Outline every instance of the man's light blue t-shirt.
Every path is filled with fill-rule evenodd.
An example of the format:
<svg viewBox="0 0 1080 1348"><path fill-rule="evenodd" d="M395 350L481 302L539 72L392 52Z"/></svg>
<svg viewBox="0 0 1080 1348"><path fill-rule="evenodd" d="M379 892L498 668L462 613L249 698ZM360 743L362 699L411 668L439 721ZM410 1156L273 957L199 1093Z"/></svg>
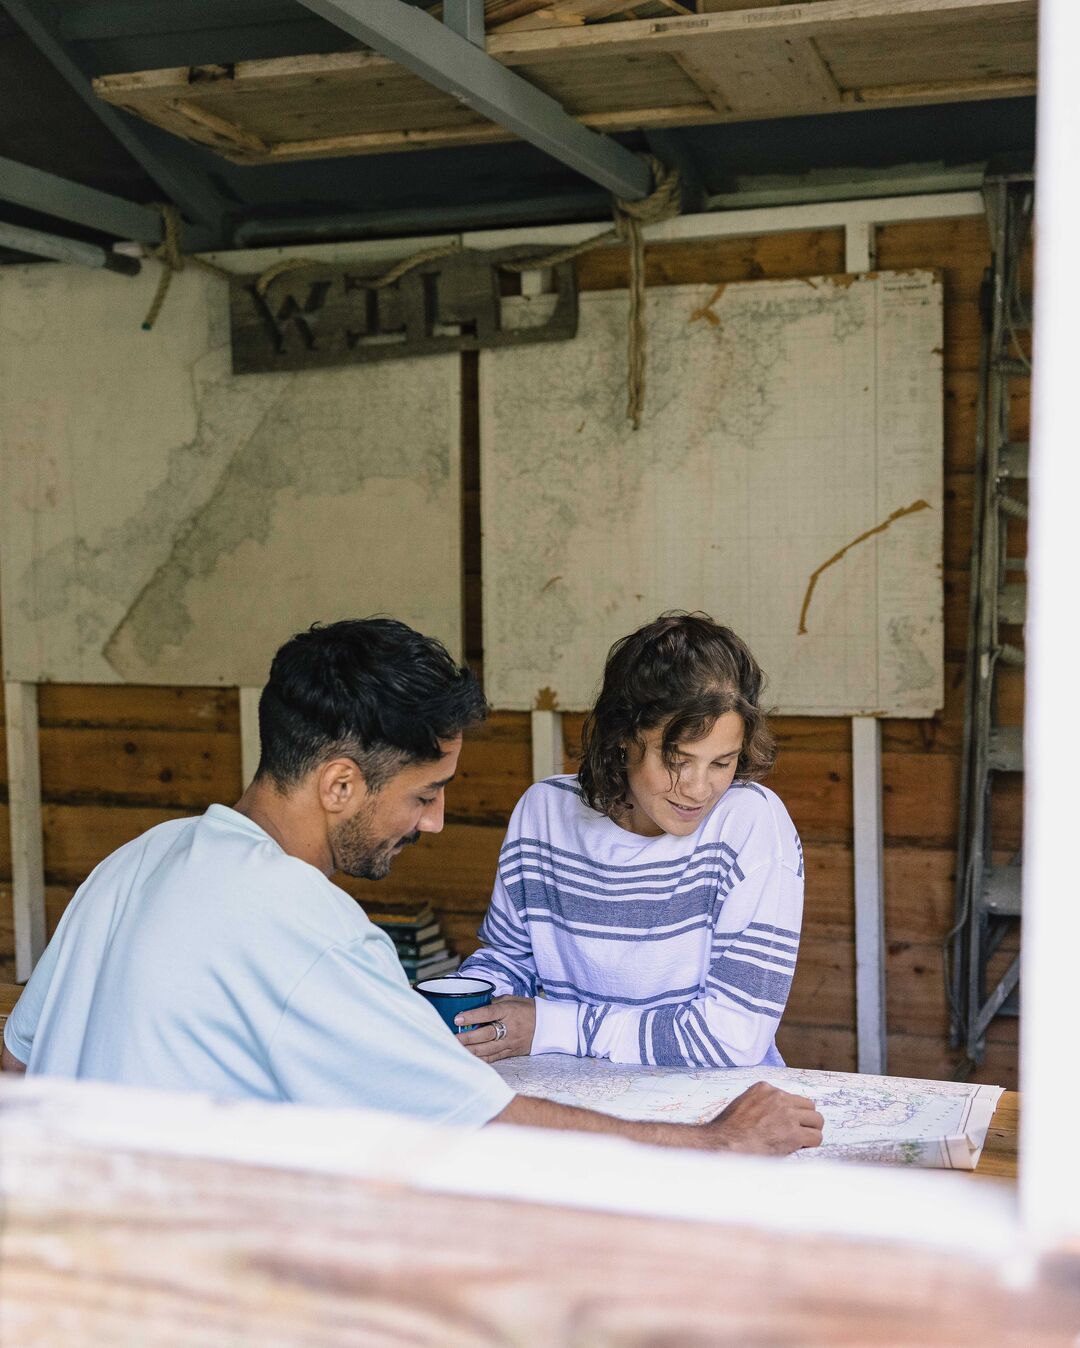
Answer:
<svg viewBox="0 0 1080 1348"><path fill-rule="evenodd" d="M31 1072L244 1098L381 1109L446 1122L481 1125L503 1110L514 1095L495 1072L457 1043L433 1009L410 988L389 938L372 924L353 900L312 866L290 855L250 819L227 807L213 804L203 817L165 822L117 851L98 866L72 900L5 1028L5 1043Z"/></svg>

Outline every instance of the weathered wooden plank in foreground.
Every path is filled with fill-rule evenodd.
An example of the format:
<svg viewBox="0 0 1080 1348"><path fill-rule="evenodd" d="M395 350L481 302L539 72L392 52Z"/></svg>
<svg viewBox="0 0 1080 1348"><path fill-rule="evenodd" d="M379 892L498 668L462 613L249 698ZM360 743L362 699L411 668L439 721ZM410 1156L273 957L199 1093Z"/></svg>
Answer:
<svg viewBox="0 0 1080 1348"><path fill-rule="evenodd" d="M357 1113L217 1106L166 1096L148 1110L145 1095L86 1087L2 1082L0 1086L0 1321L19 1347L214 1348L362 1345L585 1345L726 1344L971 1345L1049 1348L1074 1343L1080 1320L1080 1277L1076 1256L1049 1262L1025 1281L1017 1279L1008 1190L905 1172L846 1170L729 1159L691 1156L593 1139L504 1129L464 1136ZM586 1192L580 1207L462 1193L492 1172L509 1177L521 1197L579 1181ZM643 1202L715 1214L715 1221L597 1211L630 1177ZM262 1159L277 1151L280 1164L240 1164L197 1153L228 1150L240 1110ZM747 1216L750 1203L804 1213L787 1233ZM926 1244L905 1242L899 1231L920 1209L926 1211ZM952 1213L966 1215L971 1232L942 1233ZM838 1235L836 1211L851 1205L853 1231ZM430 1191L453 1165L455 1192ZM860 1221L876 1214L877 1235L856 1234ZM380 1179L373 1144L388 1157ZM887 1235L894 1206L898 1237Z"/></svg>

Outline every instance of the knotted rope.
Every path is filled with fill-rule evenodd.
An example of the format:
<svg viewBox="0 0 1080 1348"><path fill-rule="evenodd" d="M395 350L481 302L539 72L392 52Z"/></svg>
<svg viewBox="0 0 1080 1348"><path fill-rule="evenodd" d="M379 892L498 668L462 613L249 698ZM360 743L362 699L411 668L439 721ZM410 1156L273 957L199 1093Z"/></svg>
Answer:
<svg viewBox="0 0 1080 1348"><path fill-rule="evenodd" d="M162 243L148 250L148 256L156 258L163 264L155 294L142 325L143 330L150 331L154 326L163 306L175 273L183 270L186 264L190 263L210 273L227 278L230 274L227 270L194 255L184 254L181 250L181 218L179 210L170 203L156 203L155 207L163 217L163 236Z"/></svg>

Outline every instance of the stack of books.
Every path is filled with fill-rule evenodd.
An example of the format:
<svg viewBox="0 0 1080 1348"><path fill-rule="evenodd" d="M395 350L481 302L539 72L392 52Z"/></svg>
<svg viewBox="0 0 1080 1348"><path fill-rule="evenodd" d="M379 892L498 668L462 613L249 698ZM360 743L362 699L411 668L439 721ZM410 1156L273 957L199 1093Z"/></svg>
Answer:
<svg viewBox="0 0 1080 1348"><path fill-rule="evenodd" d="M412 983L454 972L460 966L461 957L451 953L437 918L429 902L395 904L391 907L365 909L370 920L388 934L393 941L403 967Z"/></svg>

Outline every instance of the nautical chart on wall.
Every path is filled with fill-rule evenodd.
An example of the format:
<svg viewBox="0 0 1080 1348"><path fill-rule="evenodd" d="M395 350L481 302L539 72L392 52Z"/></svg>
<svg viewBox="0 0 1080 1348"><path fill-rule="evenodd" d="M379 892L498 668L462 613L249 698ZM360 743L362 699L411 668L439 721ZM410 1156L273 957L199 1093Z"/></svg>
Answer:
<svg viewBox="0 0 1080 1348"><path fill-rule="evenodd" d="M646 413L639 432L626 422L626 293L583 294L578 338L572 342L481 355L485 679L488 696L498 708L588 708L610 643L665 609L703 609L745 637L769 677L768 701L789 714L928 716L943 702L942 533L942 289L937 274L900 272L721 285L654 287L647 297L648 352ZM541 298L519 301L525 322Z"/></svg>
<svg viewBox="0 0 1080 1348"><path fill-rule="evenodd" d="M324 371L234 377L230 372L227 288L220 279L189 268L176 278L154 331L140 330L158 277L153 267L134 280L71 266L5 267L0 285L0 574L5 677L22 681L262 684L277 644L313 622L384 612L408 621L461 653L459 433L460 363L457 354ZM246 254L235 265L258 270L260 255Z"/></svg>
<svg viewBox="0 0 1080 1348"><path fill-rule="evenodd" d="M757 1080L812 1099L824 1118L823 1143L819 1149L796 1153L797 1159L873 1161L930 1168L975 1169L1002 1089L996 1086L785 1068L690 1069L645 1067L557 1054L499 1061L494 1067L515 1092L600 1111L625 1119L699 1124L710 1120Z"/></svg>

